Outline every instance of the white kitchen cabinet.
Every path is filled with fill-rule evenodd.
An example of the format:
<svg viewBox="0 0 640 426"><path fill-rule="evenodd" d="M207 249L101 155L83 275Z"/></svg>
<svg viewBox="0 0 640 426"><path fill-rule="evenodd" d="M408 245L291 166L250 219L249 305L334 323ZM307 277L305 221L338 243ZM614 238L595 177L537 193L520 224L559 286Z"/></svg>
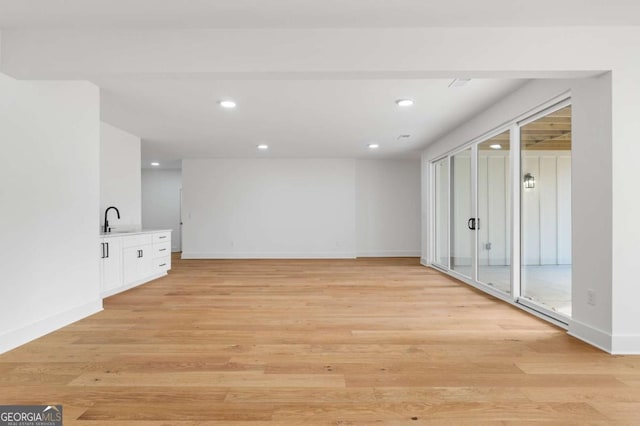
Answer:
<svg viewBox="0 0 640 426"><path fill-rule="evenodd" d="M157 232L153 234L152 235L152 243L156 244L163 243L170 243L171 241L171 233L166 231L162 231L164 232Z"/></svg>
<svg viewBox="0 0 640 426"><path fill-rule="evenodd" d="M152 245L140 245L138 246L130 247L124 249L123 253L124 273L123 271L125 285L130 285L138 283L151 275L152 275L153 264Z"/></svg>
<svg viewBox="0 0 640 426"><path fill-rule="evenodd" d="M102 296L106 297L134 287L165 275L171 267L171 231L146 231L142 232L115 234L101 237L101 258ZM105 255L108 248L108 257Z"/></svg>
<svg viewBox="0 0 640 426"><path fill-rule="evenodd" d="M153 252L153 264L152 266L157 273L163 273L171 269L171 246L170 233L165 233L163 234L159 233L154 235L152 248Z"/></svg>
<svg viewBox="0 0 640 426"><path fill-rule="evenodd" d="M101 285L101 293L106 293L123 285L122 262L122 238L103 237L100 246L100 253L101 259L100 263Z"/></svg>
<svg viewBox="0 0 640 426"><path fill-rule="evenodd" d="M136 285L152 274L153 253L152 248L153 234L137 234L123 237L123 260L124 268L123 272L124 280L124 285L129 286Z"/></svg>

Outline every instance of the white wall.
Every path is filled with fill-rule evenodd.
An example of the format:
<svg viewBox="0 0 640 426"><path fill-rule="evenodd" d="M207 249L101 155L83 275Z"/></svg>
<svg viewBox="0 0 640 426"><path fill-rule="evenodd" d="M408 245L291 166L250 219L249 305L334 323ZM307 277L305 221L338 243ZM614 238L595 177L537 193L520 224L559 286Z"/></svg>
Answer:
<svg viewBox="0 0 640 426"><path fill-rule="evenodd" d="M420 162L416 160L358 160L356 164L356 211L357 255L362 257L373 256L420 256Z"/></svg>
<svg viewBox="0 0 640 426"><path fill-rule="evenodd" d="M146 229L172 229L172 251L176 252L181 251L180 201L180 193L182 186L182 173L180 169L142 169L142 226Z"/></svg>
<svg viewBox="0 0 640 426"><path fill-rule="evenodd" d="M420 246L419 223L419 200L420 196L419 161L376 161L324 159L212 159L212 160L183 160L183 258L334 258L362 256L418 256Z"/></svg>
<svg viewBox="0 0 640 426"><path fill-rule="evenodd" d="M100 225L104 224L104 213L106 208L110 206L116 206L120 213L120 221L114 211L109 211L109 223L111 227L139 228L141 224L141 145L140 138L113 126L103 122L100 127Z"/></svg>
<svg viewBox="0 0 640 426"><path fill-rule="evenodd" d="M423 154L423 242L422 251L423 262L429 259L432 239L430 225L430 195L427 167L430 160L485 133L570 90L572 97L572 189L571 193L572 213L572 313L573 317L569 327L570 333L607 350L616 351L613 343L615 339L612 321L612 298L613 292L611 199L612 195L611 128L611 75L607 73L597 78L568 80L539 80L531 82L428 147ZM589 289L596 293L596 306L587 304Z"/></svg>
<svg viewBox="0 0 640 426"><path fill-rule="evenodd" d="M0 353L8 350L100 310L102 306L99 290L98 235L96 224L99 204L99 89L87 82L39 82L17 81L0 73L0 146L2 150L3 165L0 169L0 199L2 203L0 210L0 261L2 265L2 284L0 288Z"/></svg>
<svg viewBox="0 0 640 426"><path fill-rule="evenodd" d="M245 159L213 159L209 160L183 160L183 258L276 258L353 257L356 251L355 232L355 173L354 160L309 159L283 160Z"/></svg>

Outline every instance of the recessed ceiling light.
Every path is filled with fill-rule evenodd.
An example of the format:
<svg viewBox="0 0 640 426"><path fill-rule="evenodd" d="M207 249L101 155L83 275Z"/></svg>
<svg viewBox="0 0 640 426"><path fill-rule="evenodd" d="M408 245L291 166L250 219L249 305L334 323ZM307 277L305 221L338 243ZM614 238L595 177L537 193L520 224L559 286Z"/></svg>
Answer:
<svg viewBox="0 0 640 426"><path fill-rule="evenodd" d="M236 103L234 101L228 100L221 100L220 102L219 100L219 105L224 108L231 109L236 107Z"/></svg>
<svg viewBox="0 0 640 426"><path fill-rule="evenodd" d="M158 166L161 164L157 162L151 162L150 165L153 166Z"/></svg>
<svg viewBox="0 0 640 426"><path fill-rule="evenodd" d="M499 144L492 144L491 143L490 148L498 150L498 149L502 149L502 146Z"/></svg>
<svg viewBox="0 0 640 426"><path fill-rule="evenodd" d="M409 134L403 134L401 135L400 135L396 138L399 140L403 139L407 139L411 137L411 135Z"/></svg>
<svg viewBox="0 0 640 426"><path fill-rule="evenodd" d="M379 148L379 144L373 143L369 144L366 146L370 149L377 149Z"/></svg>
<svg viewBox="0 0 640 426"><path fill-rule="evenodd" d="M471 80L472 79L464 79L460 78L458 79L454 79L449 85L449 87L462 87L467 85Z"/></svg>
<svg viewBox="0 0 640 426"><path fill-rule="evenodd" d="M266 150L270 147L266 144L259 144L258 146L257 144L257 149L262 150Z"/></svg>
<svg viewBox="0 0 640 426"><path fill-rule="evenodd" d="M410 99L398 99L397 101L396 99L396 104L401 107L403 107L412 106L414 103L414 101Z"/></svg>

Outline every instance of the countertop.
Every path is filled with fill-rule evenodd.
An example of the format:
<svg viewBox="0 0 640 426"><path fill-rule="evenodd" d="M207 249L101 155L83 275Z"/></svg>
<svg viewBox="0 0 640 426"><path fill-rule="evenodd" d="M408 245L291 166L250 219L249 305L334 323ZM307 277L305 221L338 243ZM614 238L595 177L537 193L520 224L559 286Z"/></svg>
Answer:
<svg viewBox="0 0 640 426"><path fill-rule="evenodd" d="M101 231L99 237L116 237L136 235L163 232L172 232L172 229L142 229L144 230L134 231L112 232L105 233Z"/></svg>

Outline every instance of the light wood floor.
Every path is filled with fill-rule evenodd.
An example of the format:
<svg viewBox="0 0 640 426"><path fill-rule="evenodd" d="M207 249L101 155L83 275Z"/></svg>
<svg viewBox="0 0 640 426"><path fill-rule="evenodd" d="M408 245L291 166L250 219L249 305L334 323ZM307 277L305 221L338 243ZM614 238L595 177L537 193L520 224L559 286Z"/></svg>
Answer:
<svg viewBox="0 0 640 426"><path fill-rule="evenodd" d="M65 425L229 425L474 424L640 424L640 357L613 357L568 336L564 331L430 269L419 266L417 259L331 260L175 261L169 276L105 300L105 311L0 356L0 404L64 404Z"/></svg>

